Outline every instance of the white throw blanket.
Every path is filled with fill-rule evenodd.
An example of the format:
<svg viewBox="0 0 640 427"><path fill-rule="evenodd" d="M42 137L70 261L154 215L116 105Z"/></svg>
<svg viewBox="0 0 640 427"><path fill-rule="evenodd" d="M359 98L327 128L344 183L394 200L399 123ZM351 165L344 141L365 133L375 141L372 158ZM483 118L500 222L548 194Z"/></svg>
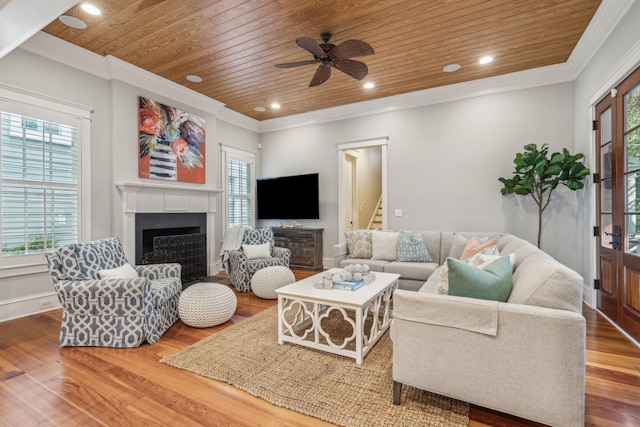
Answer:
<svg viewBox="0 0 640 427"><path fill-rule="evenodd" d="M235 226L230 228L226 231L220 253L220 257L223 267L228 274L230 272L229 257L231 251L239 249L241 246L244 233L247 228L243 226Z"/></svg>

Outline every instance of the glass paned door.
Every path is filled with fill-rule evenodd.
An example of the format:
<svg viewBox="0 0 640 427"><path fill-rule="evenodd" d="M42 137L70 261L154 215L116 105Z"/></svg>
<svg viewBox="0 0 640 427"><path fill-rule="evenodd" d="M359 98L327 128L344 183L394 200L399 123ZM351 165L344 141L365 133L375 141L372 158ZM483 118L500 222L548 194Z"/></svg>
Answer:
<svg viewBox="0 0 640 427"><path fill-rule="evenodd" d="M598 258L598 274L600 281L598 292L598 308L633 337L640 340L640 68L632 73L609 95L596 105L596 148L600 157L597 167L600 179L597 187L597 217L599 230L597 246Z"/></svg>

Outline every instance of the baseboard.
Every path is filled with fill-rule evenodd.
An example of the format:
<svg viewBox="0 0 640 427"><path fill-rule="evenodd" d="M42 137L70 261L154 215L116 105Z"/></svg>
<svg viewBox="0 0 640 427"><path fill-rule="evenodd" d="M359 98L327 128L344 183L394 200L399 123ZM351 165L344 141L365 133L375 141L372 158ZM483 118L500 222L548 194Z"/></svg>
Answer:
<svg viewBox="0 0 640 427"><path fill-rule="evenodd" d="M45 312L61 308L59 301L55 292L48 292L0 302L0 322L6 321Z"/></svg>

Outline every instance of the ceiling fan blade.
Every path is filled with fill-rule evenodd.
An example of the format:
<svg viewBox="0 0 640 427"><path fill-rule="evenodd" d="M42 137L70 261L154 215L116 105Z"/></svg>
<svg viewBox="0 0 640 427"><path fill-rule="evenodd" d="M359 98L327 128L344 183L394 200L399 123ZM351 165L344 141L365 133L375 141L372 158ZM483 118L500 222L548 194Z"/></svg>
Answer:
<svg viewBox="0 0 640 427"><path fill-rule="evenodd" d="M318 60L311 60L307 61L302 61L290 63L279 64L275 65L275 67L280 68L289 68L301 66L306 65L314 64L320 61Z"/></svg>
<svg viewBox="0 0 640 427"><path fill-rule="evenodd" d="M329 65L321 64L318 68L311 81L308 87L314 87L319 85L326 81L330 78L331 72L331 68Z"/></svg>
<svg viewBox="0 0 640 427"><path fill-rule="evenodd" d="M325 53L315 40L307 37L300 37L296 39L296 44L314 55L314 57L321 58L327 57Z"/></svg>
<svg viewBox="0 0 640 427"><path fill-rule="evenodd" d="M375 53L372 47L368 43L358 40L348 40L335 47L328 52L328 56L335 59L349 59L349 58L362 56L371 55Z"/></svg>
<svg viewBox="0 0 640 427"><path fill-rule="evenodd" d="M333 60L332 64L335 68L358 80L362 80L368 73L368 69L367 65L361 62L347 59L340 60L334 61Z"/></svg>

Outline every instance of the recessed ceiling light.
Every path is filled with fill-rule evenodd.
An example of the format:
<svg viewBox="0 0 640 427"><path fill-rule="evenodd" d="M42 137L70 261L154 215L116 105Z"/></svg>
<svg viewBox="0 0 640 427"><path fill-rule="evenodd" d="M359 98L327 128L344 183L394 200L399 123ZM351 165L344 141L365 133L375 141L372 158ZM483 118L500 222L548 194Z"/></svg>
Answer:
<svg viewBox="0 0 640 427"><path fill-rule="evenodd" d="M85 22L78 18L71 16L67 15L63 15L59 17L59 19L62 23L72 28L79 29L84 29L87 27L86 26Z"/></svg>
<svg viewBox="0 0 640 427"><path fill-rule="evenodd" d="M260 107L255 107L254 110L258 112L265 112L266 110L266 108L262 107L258 106Z"/></svg>
<svg viewBox="0 0 640 427"><path fill-rule="evenodd" d="M195 75L187 75L186 78L189 81L195 83L199 83L203 81L203 78L199 76Z"/></svg>
<svg viewBox="0 0 640 427"><path fill-rule="evenodd" d="M281 107L280 104L276 103L272 103L271 106L271 108L275 109L279 109Z"/></svg>
<svg viewBox="0 0 640 427"><path fill-rule="evenodd" d="M362 86L366 89L370 89L375 87L374 83L368 82L370 83L366 83Z"/></svg>
<svg viewBox="0 0 640 427"><path fill-rule="evenodd" d="M488 64L492 62L493 61L493 57L489 56L484 56L486 57L482 57L479 61L480 64Z"/></svg>
<svg viewBox="0 0 640 427"><path fill-rule="evenodd" d="M91 4L85 3L81 5L82 10L83 10L88 13L95 16L101 15L101 11L95 6Z"/></svg>
<svg viewBox="0 0 640 427"><path fill-rule="evenodd" d="M90 15L99 16L97 15L102 15L102 11L101 13L99 9L93 5L88 3L83 3L80 7L86 12Z"/></svg>
<svg viewBox="0 0 640 427"><path fill-rule="evenodd" d="M443 69L444 72L453 72L457 71L462 67L458 64L457 64L453 63L455 64L450 64L445 66Z"/></svg>

